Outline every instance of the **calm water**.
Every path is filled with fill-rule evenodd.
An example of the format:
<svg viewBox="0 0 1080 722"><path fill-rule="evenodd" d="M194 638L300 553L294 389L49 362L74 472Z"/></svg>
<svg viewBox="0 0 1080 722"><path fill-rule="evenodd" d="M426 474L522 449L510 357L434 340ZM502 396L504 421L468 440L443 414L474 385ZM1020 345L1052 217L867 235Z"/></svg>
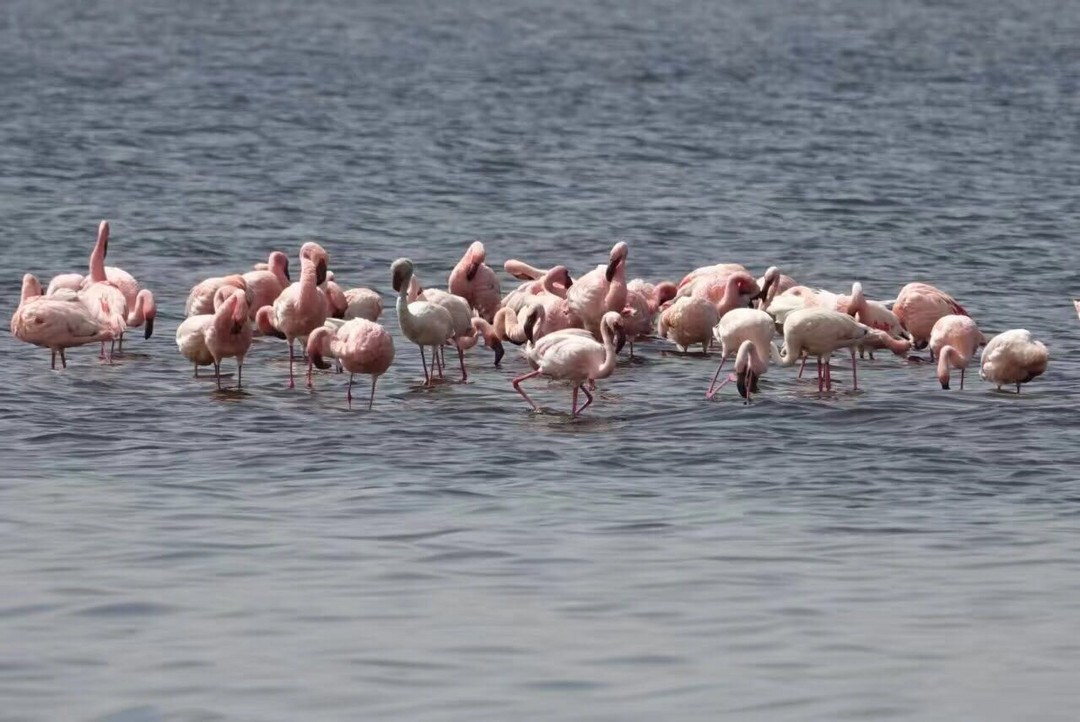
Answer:
<svg viewBox="0 0 1080 722"><path fill-rule="evenodd" d="M0 719L15 720L790 720L1073 719L1080 700L1079 325L1067 297L1079 291L1080 183L1080 6L1067 0L723 2L460 2L8 0L0 8L1 308L14 309L20 276L84 269L99 218L113 221L110 258L153 288L162 309L158 335L111 368L78 349L67 372L49 372L48 353L0 336L6 379L0 390ZM731 392L712 404L701 398L714 362L644 348L640 363L622 363L585 419L530 414L508 384L525 367L512 350L500 371L473 352L473 382L421 391L418 353L402 341L373 413L345 409L343 377L320 376L315 392L284 389L283 343L257 342L242 397L193 379L171 341L187 289L200 278L242 268L312 237L322 241L344 283L388 289L388 262L410 254L427 284L442 283L468 241L484 238L494 265L512 255L581 272L602 261L615 238L630 242L630 275L671 279L704 262L739 261L759 271L773 262L804 282L840 290L861 279L872 297L891 299L906 280L925 279L954 292L988 332L1026 326L1051 346L1051 370L1018 397L997 394L969 373L967 391L940 392L930 368L884 358L863 367L864 392L825 395L775 369L750 409ZM540 386L536 398L562 412L569 393Z"/></svg>

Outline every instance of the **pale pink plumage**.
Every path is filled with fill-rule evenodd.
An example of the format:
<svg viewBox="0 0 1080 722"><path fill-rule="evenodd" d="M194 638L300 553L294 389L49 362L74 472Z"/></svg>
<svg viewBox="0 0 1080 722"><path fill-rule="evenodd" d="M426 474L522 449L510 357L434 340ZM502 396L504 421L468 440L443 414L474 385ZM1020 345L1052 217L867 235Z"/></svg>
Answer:
<svg viewBox="0 0 1080 722"><path fill-rule="evenodd" d="M1012 329L997 335L988 342L982 353L980 375L986 380L997 385L999 391L1004 384L1016 384L1016 394L1020 393L1021 384L1026 383L1043 374L1048 366L1049 356L1047 348L1042 342L1035 340L1031 333L1024 329Z"/></svg>
<svg viewBox="0 0 1080 722"><path fill-rule="evenodd" d="M719 388L715 385L726 359L737 354L735 373L731 374L720 386L736 380L740 395L749 400L750 394L756 387L756 380L766 373L774 352L772 341L775 334L775 323L769 314L759 309L739 308L726 313L714 329L714 336L721 346L722 357L706 395L710 400Z"/></svg>
<svg viewBox="0 0 1080 722"><path fill-rule="evenodd" d="M52 353L52 368L55 369L56 354L60 355L63 367L66 368L65 349L81 345L112 340L113 336L111 328L79 301L41 295L41 285L33 275L27 273L23 279L20 303L11 319L10 329L13 336L24 342L50 349Z"/></svg>
<svg viewBox="0 0 1080 722"><path fill-rule="evenodd" d="M501 302L500 284L496 273L485 263L486 251L482 243L478 241L471 244L462 258L453 268L448 281L448 289L450 293L463 297L478 314L488 322L492 322Z"/></svg>
<svg viewBox="0 0 1080 722"><path fill-rule="evenodd" d="M850 348L853 378L853 389L857 390L857 373L854 347L864 340L871 330L848 315L831 309L821 308L807 308L794 311L788 315L784 323L784 348L781 354L781 363L786 366L792 365L804 355L817 358L819 391L831 389L831 366L827 360L836 349Z"/></svg>
<svg viewBox="0 0 1080 722"><path fill-rule="evenodd" d="M265 306L271 306L283 290L289 286L291 282L289 275L289 258L284 252L275 251L270 254L264 268L246 272L242 277L250 299L249 308L250 319L254 319L259 309Z"/></svg>
<svg viewBox="0 0 1080 722"><path fill-rule="evenodd" d="M923 348L928 342L934 325L941 317L952 314L967 316L971 315L949 295L929 284L916 282L908 284L902 288L893 306L893 311L910 335L916 348Z"/></svg>
<svg viewBox="0 0 1080 722"><path fill-rule="evenodd" d="M596 338L600 337L600 321L607 312L621 313L626 303L626 259L628 255L628 245L623 241L614 245L609 254L609 263L598 266L576 280L566 293L566 299L572 312Z"/></svg>
<svg viewBox="0 0 1080 722"><path fill-rule="evenodd" d="M385 328L378 324L360 317L345 322L334 331L324 326L314 330L308 339L306 351L309 359L309 378L311 373L311 365L324 355L336 358L350 375L347 392L347 401L351 406L353 377L357 373L371 375L372 382L368 409L372 409L377 379L388 370L394 360L395 352L392 338Z"/></svg>
<svg viewBox="0 0 1080 722"><path fill-rule="evenodd" d="M950 368L956 368L961 370L960 390L964 389L964 380L966 369L978 346L986 343L986 339L970 317L953 314L940 317L932 329L929 342L930 350L938 360L938 379L943 389L948 390L950 386Z"/></svg>

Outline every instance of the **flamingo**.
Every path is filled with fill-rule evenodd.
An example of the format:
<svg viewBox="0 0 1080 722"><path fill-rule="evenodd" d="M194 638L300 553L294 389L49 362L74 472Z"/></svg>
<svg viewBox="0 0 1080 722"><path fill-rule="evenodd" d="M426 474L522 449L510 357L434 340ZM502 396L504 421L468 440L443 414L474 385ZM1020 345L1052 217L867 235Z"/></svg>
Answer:
<svg viewBox="0 0 1080 722"><path fill-rule="evenodd" d="M148 339L152 336L154 328L154 320L156 316L156 304L152 293L146 289L142 289L137 293L134 305L127 318L127 327L133 328L145 325L144 338ZM122 336L120 342L122 349Z"/></svg>
<svg viewBox="0 0 1080 722"><path fill-rule="evenodd" d="M253 321L259 309L265 306L271 306L281 292L291 284L291 279L289 273L289 258L284 252L274 251L269 254L268 260L264 267L243 274L242 279L251 299L249 306L250 317Z"/></svg>
<svg viewBox="0 0 1080 722"><path fill-rule="evenodd" d="M347 305L343 318L347 320L359 318L374 322L378 320L383 310L381 294L369 288L359 287L349 289L344 292Z"/></svg>
<svg viewBox="0 0 1080 722"><path fill-rule="evenodd" d="M419 346L424 370L425 381L424 386L432 385L437 349L454 335L454 322L450 312L441 306L425 301L408 302L408 289L414 270L413 262L406 258L398 258L391 266L392 284L395 291L399 293L396 305L402 331L408 339ZM433 355L432 373L429 374L424 353L424 346L431 346Z"/></svg>
<svg viewBox="0 0 1080 722"><path fill-rule="evenodd" d="M242 293L234 293L227 298L216 311L204 333L205 345L213 360L218 389L221 390L221 363L224 358L235 357L237 362L237 388L242 388L242 370L243 362L252 342L252 332L246 298Z"/></svg>
<svg viewBox="0 0 1080 722"><path fill-rule="evenodd" d="M342 319L349 308L349 302L343 289L335 282L335 278L332 271L328 271L326 281L321 287L329 305L328 315L335 318Z"/></svg>
<svg viewBox="0 0 1080 722"><path fill-rule="evenodd" d="M737 308L727 313L713 329L714 337L721 346L722 352L721 360L706 395L706 399L711 399L722 386L731 381L736 381L740 395L749 402L751 392L756 390L756 381L767 372L770 361L778 353L772 343L775 333L775 325L771 315L759 309ZM717 387L716 382L726 359L734 354L737 358L735 372Z"/></svg>
<svg viewBox="0 0 1080 722"><path fill-rule="evenodd" d="M78 297L91 313L110 328L114 339L121 337L127 327L128 307L124 293L114 284L107 279L104 262L109 238L109 223L103 220L99 225L97 241L91 254L89 264L90 273ZM104 342L100 354L104 357Z"/></svg>
<svg viewBox="0 0 1080 722"><path fill-rule="evenodd" d="M674 298L678 289L672 282L663 282L654 286L641 279L636 279L628 282L626 305L622 312L626 334L630 344L630 357L634 356L634 340L649 337L655 328L657 314L662 305Z"/></svg>
<svg viewBox="0 0 1080 722"><path fill-rule="evenodd" d="M567 290L572 287L573 282L569 273L565 266L560 265L543 272L532 269L540 274L536 279L527 280L504 297L502 301L502 307L511 309L515 314L530 303L534 295L548 293L560 298L566 298ZM510 264L518 262L507 261L507 268Z"/></svg>
<svg viewBox="0 0 1080 722"><path fill-rule="evenodd" d="M856 321L848 315L834 310L821 308L808 308L795 311L788 315L784 324L784 348L781 354L781 365L792 366L803 354L816 357L818 365L818 391L831 390L831 371L828 359L835 350L848 347L851 351L853 379L853 390L858 390L855 348L872 330ZM826 361L823 372L822 361L823 357Z"/></svg>
<svg viewBox="0 0 1080 722"><path fill-rule="evenodd" d="M929 347L938 360L938 378L943 390L950 389L950 367L961 369L960 390L964 388L964 379L966 368L976 349L986 343L986 339L972 319L967 316L952 314L941 317L935 324L931 332Z"/></svg>
<svg viewBox="0 0 1080 722"><path fill-rule="evenodd" d="M626 286L625 263L628 253L628 245L623 241L614 245L609 254L609 262L605 265L600 265L578 279L566 292L566 299L572 312L596 338L600 337L600 323L605 313L610 312L621 313L626 304Z"/></svg>
<svg viewBox="0 0 1080 722"><path fill-rule="evenodd" d="M949 295L931 285L919 282L908 284L902 288L893 306L893 311L911 336L915 348L920 349L927 347L934 324L943 316L952 314L966 316L971 315Z"/></svg>
<svg viewBox="0 0 1080 722"><path fill-rule="evenodd" d="M674 303L661 313L657 333L671 341L683 352L691 345L700 344L707 355L713 336L713 328L725 314L737 307L745 306L744 293L748 283L754 283L753 278L746 272L738 272L727 275L720 297L711 283L697 286L699 290L693 294L676 298ZM699 281L715 278L708 276L700 276Z"/></svg>
<svg viewBox="0 0 1080 722"><path fill-rule="evenodd" d="M692 288L686 288L693 285L701 278L713 276L720 276L725 277L733 273L748 273L748 270L740 264L730 263L721 263L697 268L686 275L678 284L679 292L679 296L690 295Z"/></svg>
<svg viewBox="0 0 1080 722"><path fill-rule="evenodd" d="M499 281L494 271L485 263L486 253L484 246L481 242L477 241L470 245L463 257L454 267L449 277L448 288L450 293L463 297L478 314L488 322L492 322L501 302L501 294Z"/></svg>
<svg viewBox="0 0 1080 722"><path fill-rule="evenodd" d="M412 304L419 300L440 306L448 311L451 317L453 326L451 334L448 338L458 351L462 375L461 379L463 383L468 379L464 359L464 349L473 347L477 340L477 330L472 323L473 311L466 300L460 296L432 288L422 289L417 275L413 275L409 282L408 302Z"/></svg>
<svg viewBox="0 0 1080 722"><path fill-rule="evenodd" d="M354 374L370 374L372 378L369 411L372 407L378 378L388 370L394 360L395 352L391 335L383 326L363 318L355 318L344 322L335 330L325 326L315 329L308 338L306 352L309 359L308 375L310 379L312 364L321 366L321 357L330 356L337 359L349 374L349 381L347 389L347 402L351 407Z"/></svg>
<svg viewBox="0 0 1080 722"><path fill-rule="evenodd" d="M104 279L120 290L124 297L126 307L129 311L126 324L127 327L139 327L146 324L144 338L149 339L153 333L156 308L151 292L141 288L137 280L128 272L120 268L112 266L104 266ZM77 274L61 274L50 282L48 295L53 295L55 288L65 287L78 291L85 290L95 281L88 276L81 276ZM99 243L103 238L101 258L103 265L110 231L109 223L103 219L99 225ZM134 312L140 293L149 296L139 313ZM117 338L118 348L122 351L124 334L120 333Z"/></svg>
<svg viewBox="0 0 1080 722"><path fill-rule="evenodd" d="M67 273L65 274L60 274L52 278L49 284L45 295L50 296L56 295L57 291L61 289L65 289L77 292L82 289L85 277L81 274L75 273Z"/></svg>
<svg viewBox="0 0 1080 722"><path fill-rule="evenodd" d="M553 379L568 380L573 384L572 411L571 416L575 418L592 403L593 397L584 384L610 376L615 367L617 354L614 341L615 332L622 327L623 320L618 312L608 312L603 317L600 324L603 343L597 343L595 339L584 335L564 332L551 334L538 341L534 346L532 356L535 362L535 370L512 380L513 388L538 412L538 407L521 387L523 381L542 375ZM576 408L579 388L585 395L588 401L580 408Z"/></svg>
<svg viewBox="0 0 1080 722"><path fill-rule="evenodd" d="M315 253L301 251L301 279L283 290L271 307L264 307L257 312L256 321L263 334L284 337L288 344L290 368L289 388L294 388L294 340L305 338L309 333L324 323L328 315L325 297L319 289L317 281L319 277L325 278L326 268L326 257Z"/></svg>
<svg viewBox="0 0 1080 722"><path fill-rule="evenodd" d="M776 296L799 284L790 277L782 274L776 266L771 266L766 271L764 275L756 281L760 291L758 305L762 310L767 309L769 305Z"/></svg>
<svg viewBox="0 0 1080 722"><path fill-rule="evenodd" d="M214 365L214 357L206 343L206 331L213 324L215 316L229 299L237 297L236 304L243 304L246 310L246 292L242 289L227 285L219 288L213 299L213 313L199 314L188 317L178 326L176 334L176 343L182 355L194 364L194 377L198 378L198 367ZM264 307L259 311L269 316L272 307ZM274 330L273 335L285 336ZM235 322L235 310L232 317Z"/></svg>
<svg viewBox="0 0 1080 722"><path fill-rule="evenodd" d="M214 310L214 297L219 288L223 286L229 286L241 289L246 294L248 290L247 283L242 275L232 274L228 276L207 278L192 287L185 303L185 317L212 314Z"/></svg>
<svg viewBox="0 0 1080 722"><path fill-rule="evenodd" d="M1031 333L1024 329L1012 329L997 335L988 342L982 352L980 374L983 379L996 384L999 391L1003 384L1016 384L1016 394L1020 393L1021 384L1029 382L1046 371L1049 358L1048 349L1042 342L1035 340Z"/></svg>
<svg viewBox="0 0 1080 722"><path fill-rule="evenodd" d="M24 342L51 349L51 368L55 371L55 360L59 352L63 368L66 368L65 349L90 343L112 341L113 329L79 301L55 296L42 296L41 283L31 273L23 276L20 303L11 319L10 329L13 336Z"/></svg>

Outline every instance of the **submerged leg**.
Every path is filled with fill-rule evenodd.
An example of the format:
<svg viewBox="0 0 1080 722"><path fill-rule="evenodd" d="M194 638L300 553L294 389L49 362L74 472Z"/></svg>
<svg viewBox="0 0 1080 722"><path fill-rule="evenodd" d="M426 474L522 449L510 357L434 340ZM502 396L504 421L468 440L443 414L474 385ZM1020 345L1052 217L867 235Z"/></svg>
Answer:
<svg viewBox="0 0 1080 722"><path fill-rule="evenodd" d="M533 409L538 411L539 408L521 387L520 384L527 379L533 378L539 375L540 371L534 371L513 379L512 384L515 390L531 405Z"/></svg>
<svg viewBox="0 0 1080 722"><path fill-rule="evenodd" d="M347 388L347 403L351 408L352 396L351 391L353 383L354 374L350 373L350 376Z"/></svg>
<svg viewBox="0 0 1080 722"><path fill-rule="evenodd" d="M65 370L66 368L66 364L65 349L61 348L59 351L59 354L62 362L62 366Z"/></svg>
<svg viewBox="0 0 1080 722"><path fill-rule="evenodd" d="M856 363L855 352L852 348L851 353L852 368L853 380L853 390L858 390L857 377Z"/></svg>
<svg viewBox="0 0 1080 722"><path fill-rule="evenodd" d="M427 365L424 353L424 349L423 345L419 345L422 361L424 372L424 384L425 386L429 385L430 381ZM433 359L433 366L434 364L434 357Z"/></svg>
<svg viewBox="0 0 1080 722"><path fill-rule="evenodd" d="M581 384L580 388L585 395L587 400L578 410L578 414L579 414L592 404L594 397L589 391L584 384Z"/></svg>
<svg viewBox="0 0 1080 722"><path fill-rule="evenodd" d="M295 388L294 375L294 356L293 339L290 337L287 341L289 345L289 372L290 370L289 385L289 389Z"/></svg>
<svg viewBox="0 0 1080 722"><path fill-rule="evenodd" d="M372 408L375 395L376 383L379 376L373 376L372 379L371 392L369 400L369 410L373 409Z"/></svg>
<svg viewBox="0 0 1080 722"><path fill-rule="evenodd" d="M800 379L803 377L803 373L808 360L808 356L804 355L801 363L799 372L797 378ZM819 360L819 371L820 369L820 358Z"/></svg>
<svg viewBox="0 0 1080 722"><path fill-rule="evenodd" d="M237 388L239 391L242 387L242 371L243 363L242 359L238 359L237 365L238 371L238 381Z"/></svg>
<svg viewBox="0 0 1080 722"><path fill-rule="evenodd" d="M467 381L467 374L465 365L464 360L464 355L462 349L459 344L457 348L462 374L461 380L463 383Z"/></svg>
<svg viewBox="0 0 1080 722"><path fill-rule="evenodd" d="M55 349L51 349L51 369L55 371L55 365L56 357L57 353Z"/></svg>
<svg viewBox="0 0 1080 722"><path fill-rule="evenodd" d="M221 391L220 362L215 360L214 364L216 381L218 390Z"/></svg>
<svg viewBox="0 0 1080 722"><path fill-rule="evenodd" d="M577 407L577 403L580 385L574 385L572 393L572 418L576 418L578 411Z"/></svg>
<svg viewBox="0 0 1080 722"><path fill-rule="evenodd" d="M721 359L720 363L713 378L709 388L706 393L705 398L710 400L720 388L716 388L716 383L722 368L726 360L727 356L725 354Z"/></svg>
<svg viewBox="0 0 1080 722"><path fill-rule="evenodd" d="M964 386L964 381L966 368L962 368L961 371L961 376L960 389L963 390Z"/></svg>

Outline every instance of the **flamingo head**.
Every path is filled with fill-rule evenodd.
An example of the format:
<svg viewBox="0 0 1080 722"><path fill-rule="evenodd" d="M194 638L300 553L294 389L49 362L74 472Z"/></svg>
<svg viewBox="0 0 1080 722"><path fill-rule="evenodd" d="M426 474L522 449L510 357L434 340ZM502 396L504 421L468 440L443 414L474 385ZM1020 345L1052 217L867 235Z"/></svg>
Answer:
<svg viewBox="0 0 1080 722"><path fill-rule="evenodd" d="M152 337L156 315L156 303L153 295L148 289L141 289L137 295L136 304L142 304L142 308L145 325L144 338L148 339Z"/></svg>
<svg viewBox="0 0 1080 722"><path fill-rule="evenodd" d="M780 270L775 266L770 266L767 270L759 282L760 290L755 299L764 302L768 297L770 289L780 281Z"/></svg>
<svg viewBox="0 0 1080 722"><path fill-rule="evenodd" d="M657 308L674 299L678 292L678 288L673 282L665 281L658 284L654 289Z"/></svg>
<svg viewBox="0 0 1080 722"><path fill-rule="evenodd" d="M322 246L314 242L307 242L301 247L300 256L302 260L306 258L314 264L316 269L316 284L320 286L326 281L329 259L329 255Z"/></svg>
<svg viewBox="0 0 1080 722"><path fill-rule="evenodd" d="M262 306L256 313L255 322L261 333L267 336L271 336L282 339L287 337L274 326L272 318L272 306Z"/></svg>
<svg viewBox="0 0 1080 722"><path fill-rule="evenodd" d="M330 364L326 363L323 357L329 355L330 347L330 342L334 332L329 328L325 326L320 326L313 330L309 336L306 348L306 354L310 363L318 368L323 369L329 368Z"/></svg>
<svg viewBox="0 0 1080 722"><path fill-rule="evenodd" d="M498 367L505 353L502 343L491 324L482 318L475 316L472 320L472 325L476 332L482 335L485 345L493 350L495 356L494 365Z"/></svg>
<svg viewBox="0 0 1080 722"><path fill-rule="evenodd" d="M23 276L22 283L21 301L24 302L30 298L42 295L42 287L40 281L32 274L28 273Z"/></svg>
<svg viewBox="0 0 1080 722"><path fill-rule="evenodd" d="M757 377L753 370L751 354L755 352L752 341L746 340L740 346L736 357L735 368L735 378L737 390L742 398L749 399L749 394L758 392Z"/></svg>
<svg viewBox="0 0 1080 722"><path fill-rule="evenodd" d="M619 267L625 265L625 261L628 255L628 245L624 242L618 242L613 247L609 256L609 262L606 269L606 278L608 282L612 281Z"/></svg>
<svg viewBox="0 0 1080 722"><path fill-rule="evenodd" d="M465 255L465 259L467 263L466 270L466 278L469 282L473 280L481 265L483 265L486 259L486 251L481 241L476 241L471 244Z"/></svg>
<svg viewBox="0 0 1080 722"><path fill-rule="evenodd" d="M410 259L404 258L399 258L391 264L392 285L394 292L400 292L402 288L406 288L409 281L413 275L414 269L413 263Z"/></svg>
<svg viewBox="0 0 1080 722"><path fill-rule="evenodd" d="M285 253L278 251L273 251L269 257L267 267L271 272L284 278L286 281L291 283L291 278L289 272L289 261L288 257Z"/></svg>
<svg viewBox="0 0 1080 722"><path fill-rule="evenodd" d="M539 304L535 304L529 308L523 327L524 335L528 343L534 343L536 339L535 336L536 325L542 320L543 314L543 307Z"/></svg>
<svg viewBox="0 0 1080 722"><path fill-rule="evenodd" d="M550 269L549 273L554 281L554 282L562 285L566 290L573 286L573 280L568 269L565 266L559 265Z"/></svg>
<svg viewBox="0 0 1080 722"><path fill-rule="evenodd" d="M607 327L612 334L615 347L615 353L619 354L626 343L626 335L625 331L624 320L621 314L617 312L610 311L605 313L601 320L602 327Z"/></svg>

